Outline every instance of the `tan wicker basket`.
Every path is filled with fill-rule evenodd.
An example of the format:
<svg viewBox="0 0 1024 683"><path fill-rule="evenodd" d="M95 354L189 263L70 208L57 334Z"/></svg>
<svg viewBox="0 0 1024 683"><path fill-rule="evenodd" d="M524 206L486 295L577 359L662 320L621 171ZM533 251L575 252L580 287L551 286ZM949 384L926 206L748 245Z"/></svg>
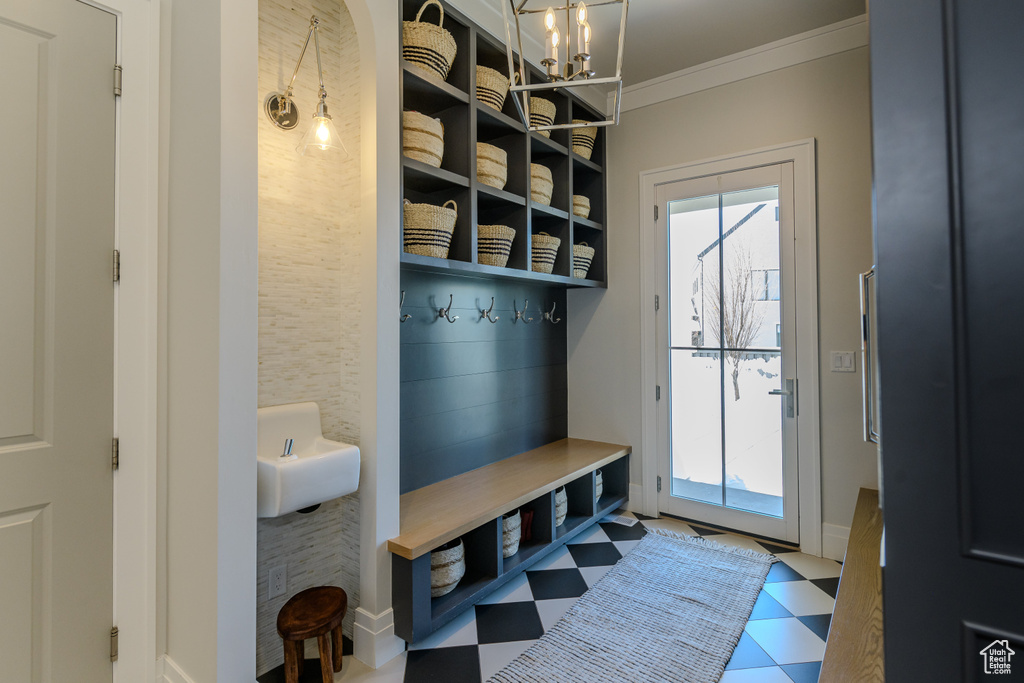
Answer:
<svg viewBox="0 0 1024 683"><path fill-rule="evenodd" d="M483 66L477 65L476 70L476 96L479 101L498 111L502 110L510 85L509 79L499 71Z"/></svg>
<svg viewBox="0 0 1024 683"><path fill-rule="evenodd" d="M574 153L586 159L591 159L595 144L597 129L594 125L572 129L572 147ZM581 119L572 119L574 124L591 122Z"/></svg>
<svg viewBox="0 0 1024 683"><path fill-rule="evenodd" d="M585 242L582 242L573 246L573 277L585 280L595 254L595 249L591 247Z"/></svg>
<svg viewBox="0 0 1024 683"><path fill-rule="evenodd" d="M588 197L581 195L574 194L572 198L573 200L573 215L586 219L588 218L591 210L591 205Z"/></svg>
<svg viewBox="0 0 1024 683"><path fill-rule="evenodd" d="M439 119L434 119L414 111L403 111L403 152L404 156L420 161L434 167L441 167L444 149L443 132L443 125Z"/></svg>
<svg viewBox="0 0 1024 683"><path fill-rule="evenodd" d="M413 68L430 78L439 78L446 81L458 48L452 34L443 28L444 10L439 0L427 0L417 13L415 21L403 21L402 37L403 41L402 56ZM437 25L421 21L422 14L429 5L436 5L440 12L440 17Z"/></svg>
<svg viewBox="0 0 1024 683"><path fill-rule="evenodd" d="M503 225L478 225L478 262L482 264L503 267L507 264L511 248L516 232L513 228Z"/></svg>
<svg viewBox="0 0 1024 683"><path fill-rule="evenodd" d="M530 109L529 116L531 126L544 126L553 124L556 112L556 105L551 101L532 95L529 99L529 105ZM551 131L538 131L540 135L550 138Z"/></svg>
<svg viewBox="0 0 1024 683"><path fill-rule="evenodd" d="M558 250L561 240L546 233L543 232L532 235L532 270L535 272L550 274L553 270Z"/></svg>
<svg viewBox="0 0 1024 683"><path fill-rule="evenodd" d="M535 202L546 205L550 205L553 191L552 171L547 167L540 164L531 163L531 197Z"/></svg>
<svg viewBox="0 0 1024 683"><path fill-rule="evenodd" d="M414 203L405 199L404 208L404 225L403 232L404 252L440 258L447 258L453 232L457 218L457 204L451 199L441 207L430 204Z"/></svg>
<svg viewBox="0 0 1024 683"><path fill-rule="evenodd" d="M477 181L502 190L507 182L507 153L502 149L493 145L477 142Z"/></svg>

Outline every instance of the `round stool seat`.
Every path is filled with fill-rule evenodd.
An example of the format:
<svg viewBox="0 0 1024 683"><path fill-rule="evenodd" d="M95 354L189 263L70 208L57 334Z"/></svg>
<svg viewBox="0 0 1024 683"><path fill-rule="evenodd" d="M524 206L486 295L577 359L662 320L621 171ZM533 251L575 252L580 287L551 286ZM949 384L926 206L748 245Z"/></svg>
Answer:
<svg viewBox="0 0 1024 683"><path fill-rule="evenodd" d="M276 629L284 640L303 640L321 635L331 631L341 624L347 609L347 594L340 588L332 586L307 588L289 599L279 612Z"/></svg>
<svg viewBox="0 0 1024 683"><path fill-rule="evenodd" d="M342 638L341 625L347 609L347 594L341 588L332 586L320 586L304 590L291 597L280 610L277 621L277 629L284 642L285 668L286 683L297 683L304 665L303 640L317 637L323 683L333 682L332 672L339 672L342 668Z"/></svg>

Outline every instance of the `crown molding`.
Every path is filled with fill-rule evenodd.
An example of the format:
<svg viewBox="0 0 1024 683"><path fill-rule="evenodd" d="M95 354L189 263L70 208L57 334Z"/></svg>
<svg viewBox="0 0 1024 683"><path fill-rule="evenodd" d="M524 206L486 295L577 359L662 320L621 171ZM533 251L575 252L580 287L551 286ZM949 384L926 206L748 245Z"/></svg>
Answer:
<svg viewBox="0 0 1024 683"><path fill-rule="evenodd" d="M623 88L622 112L633 110L825 57L868 45L868 18L865 14L716 60ZM607 104L611 107L611 96Z"/></svg>

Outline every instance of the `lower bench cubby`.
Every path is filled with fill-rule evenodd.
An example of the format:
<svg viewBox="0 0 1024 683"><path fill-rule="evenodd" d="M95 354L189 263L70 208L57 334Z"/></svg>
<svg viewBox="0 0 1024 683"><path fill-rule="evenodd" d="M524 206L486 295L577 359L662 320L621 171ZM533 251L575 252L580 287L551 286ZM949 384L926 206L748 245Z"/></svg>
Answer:
<svg viewBox="0 0 1024 683"><path fill-rule="evenodd" d="M387 542L392 555L392 592L396 634L411 643L422 639L560 547L627 500L629 447L575 439L565 439L403 495L402 500L402 535ZM446 595L431 598L431 550L460 537L464 545L465 574L454 589ZM522 536L517 553L503 559L502 515L518 510L530 520L521 527ZM564 485L567 498L567 513L563 524L556 526L556 489ZM595 497L595 470L603 471L603 495Z"/></svg>

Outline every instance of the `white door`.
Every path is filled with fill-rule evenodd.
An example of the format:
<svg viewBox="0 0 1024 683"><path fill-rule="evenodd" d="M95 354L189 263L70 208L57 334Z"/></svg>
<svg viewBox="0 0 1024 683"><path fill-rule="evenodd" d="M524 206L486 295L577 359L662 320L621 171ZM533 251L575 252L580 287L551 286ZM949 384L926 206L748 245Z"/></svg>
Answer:
<svg viewBox="0 0 1024 683"><path fill-rule="evenodd" d="M657 315L658 383L663 393L658 408L660 480L659 512L789 542L799 542L799 512L797 479L798 379L796 372L795 258L792 162L663 184L655 189L659 208L658 245L665 257L659 260L659 289L666 304Z"/></svg>
<svg viewBox="0 0 1024 683"><path fill-rule="evenodd" d="M112 76L116 53L116 17L75 0L0 0L0 92L4 93L0 129L0 433L0 679L14 683L70 681L89 683L111 680L110 637L112 614L112 492L111 443L113 435L114 295L111 260L114 241L115 101Z"/></svg>

